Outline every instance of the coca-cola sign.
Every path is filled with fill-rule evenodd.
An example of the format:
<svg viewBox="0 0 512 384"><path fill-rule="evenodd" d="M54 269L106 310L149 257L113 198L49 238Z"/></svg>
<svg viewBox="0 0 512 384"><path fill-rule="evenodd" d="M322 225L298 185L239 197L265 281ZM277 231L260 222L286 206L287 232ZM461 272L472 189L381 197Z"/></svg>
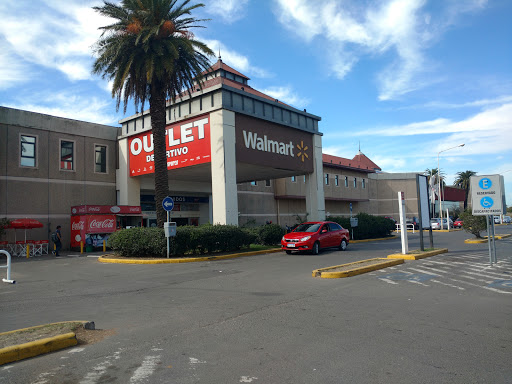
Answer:
<svg viewBox="0 0 512 384"><path fill-rule="evenodd" d="M114 215L91 215L88 219L88 224L86 229L86 233L110 233L116 231L116 220Z"/></svg>
<svg viewBox="0 0 512 384"><path fill-rule="evenodd" d="M81 220L77 222L72 222L72 231L82 231L84 229L85 223L83 220Z"/></svg>

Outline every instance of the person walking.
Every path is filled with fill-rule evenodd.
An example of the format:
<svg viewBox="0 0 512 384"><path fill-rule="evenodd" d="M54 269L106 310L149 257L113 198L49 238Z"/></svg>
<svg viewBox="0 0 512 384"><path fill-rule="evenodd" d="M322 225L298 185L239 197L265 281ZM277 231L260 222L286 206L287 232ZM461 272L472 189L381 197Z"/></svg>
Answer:
<svg viewBox="0 0 512 384"><path fill-rule="evenodd" d="M61 227L59 224L56 228L56 230L52 235L52 241L54 242L54 246L55 250L51 252L56 256L59 256L59 252L62 247L62 244L61 239L62 241L61 232Z"/></svg>

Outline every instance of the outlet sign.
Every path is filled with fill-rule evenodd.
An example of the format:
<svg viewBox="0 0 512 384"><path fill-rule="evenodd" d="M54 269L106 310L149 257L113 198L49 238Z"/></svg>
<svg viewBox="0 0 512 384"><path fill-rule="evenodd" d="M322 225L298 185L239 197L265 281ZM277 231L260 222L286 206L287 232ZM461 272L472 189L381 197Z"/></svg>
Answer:
<svg viewBox="0 0 512 384"><path fill-rule="evenodd" d="M472 176L470 180L471 192L472 211L473 215L499 215L504 213L504 187L503 176L499 175L487 175L485 176Z"/></svg>

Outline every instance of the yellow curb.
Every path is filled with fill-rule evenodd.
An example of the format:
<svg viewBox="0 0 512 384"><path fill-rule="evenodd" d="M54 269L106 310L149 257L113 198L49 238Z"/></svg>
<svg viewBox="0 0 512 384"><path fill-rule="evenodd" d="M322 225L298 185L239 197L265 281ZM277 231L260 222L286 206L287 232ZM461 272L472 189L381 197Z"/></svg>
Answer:
<svg viewBox="0 0 512 384"><path fill-rule="evenodd" d="M360 240L351 240L348 242L352 244L355 243L360 243L376 241L391 240L396 239L399 237L397 236L389 236L391 237L381 238L368 239Z"/></svg>
<svg viewBox="0 0 512 384"><path fill-rule="evenodd" d="M400 264L401 264L405 261L402 259L389 260L384 258L376 258L374 259L370 259L334 266L318 269L313 271L312 274L313 277L327 278L343 278L357 275L376 270ZM354 268L344 271L331 272L327 272L328 270L343 267L349 266L354 264ZM382 260L382 262L374 264L369 266L363 267L357 267L357 264L361 264L370 261L375 261L378 260Z"/></svg>
<svg viewBox="0 0 512 384"><path fill-rule="evenodd" d="M397 259L412 260L416 260L448 252L448 248L443 248L441 249L436 249L438 250L424 252L420 254L392 254L387 256L388 259Z"/></svg>
<svg viewBox="0 0 512 384"><path fill-rule="evenodd" d="M37 356L43 354L55 351L72 346L77 345L78 341L77 341L75 333L71 332L70 333L62 334L54 337L46 338L23 344L2 348L0 350L0 365L2 365L16 361Z"/></svg>
<svg viewBox="0 0 512 384"><path fill-rule="evenodd" d="M488 241L488 236L486 236L482 239L467 239L463 242L470 244L476 244L487 243ZM506 234L504 235L496 235L495 238L496 240L500 240L512 236L512 234Z"/></svg>
<svg viewBox="0 0 512 384"><path fill-rule="evenodd" d="M104 263L132 264L156 264L179 263L210 261L229 259L233 258L263 254L280 252L283 250L280 248L278 249L270 249L266 250L232 254L228 255L218 256L194 257L195 258L162 258L151 260L123 259L108 259L104 257L111 255L104 255L99 257L97 261Z"/></svg>

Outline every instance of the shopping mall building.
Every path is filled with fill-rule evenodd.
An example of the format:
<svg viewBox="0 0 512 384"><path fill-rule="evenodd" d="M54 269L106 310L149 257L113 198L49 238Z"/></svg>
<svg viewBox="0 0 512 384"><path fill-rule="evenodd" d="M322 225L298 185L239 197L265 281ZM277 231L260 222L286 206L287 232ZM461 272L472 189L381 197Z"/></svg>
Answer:
<svg viewBox="0 0 512 384"><path fill-rule="evenodd" d="M299 220L321 220L330 215L348 216L362 211L376 215L398 217L397 191L405 191L408 216L418 216L416 173L394 174L385 173L360 151L353 160L322 154L322 134L319 130L320 117L292 107L250 87L248 78L219 60L208 74L203 85L183 95L167 107L167 159L170 194L176 203L170 217L180 225L195 225L207 223L236 224L261 224L269 221L283 225L293 225ZM121 127L107 126L0 107L0 218L33 218L43 222L44 228L32 230L31 236L46 239L57 224L63 226L64 246L75 245L80 236L70 233L78 229L97 233L103 229L88 227L89 222L109 221L112 231L117 227L155 225L153 144L149 111L120 120Z"/></svg>

